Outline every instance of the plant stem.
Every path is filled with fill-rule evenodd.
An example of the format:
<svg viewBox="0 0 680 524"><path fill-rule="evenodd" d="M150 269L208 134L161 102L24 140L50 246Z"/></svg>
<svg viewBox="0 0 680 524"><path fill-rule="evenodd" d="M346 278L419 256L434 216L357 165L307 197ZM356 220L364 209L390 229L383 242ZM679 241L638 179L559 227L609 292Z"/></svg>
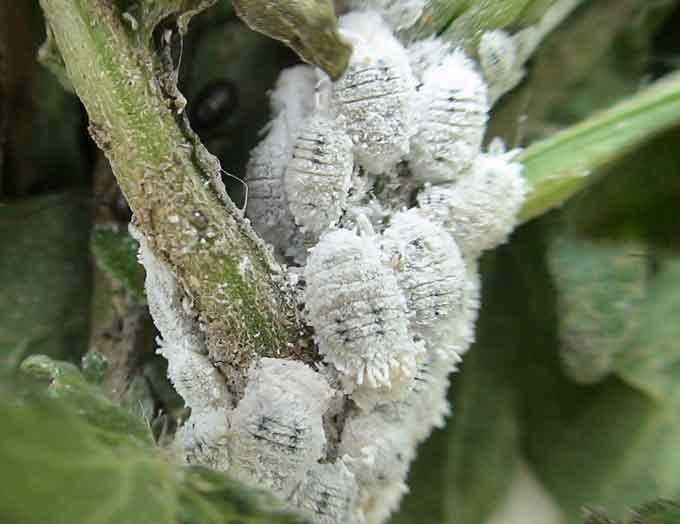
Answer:
<svg viewBox="0 0 680 524"><path fill-rule="evenodd" d="M144 234L156 255L170 264L183 285L206 336L211 359L227 364L221 368L232 384L240 382L253 358L258 355L311 359L297 345L299 320L279 266L224 192L216 159L210 155L183 121L182 107L169 91L176 87L159 57L150 48L151 42L137 34L128 14L124 18L110 0L40 0L75 91L85 105L90 121L90 133L106 155L135 216L136 224Z"/></svg>
<svg viewBox="0 0 680 524"><path fill-rule="evenodd" d="M674 74L659 81L635 96L607 110L544 140L535 143L525 150L521 158L525 168L524 173L532 188L527 200L520 214L520 220L524 222L560 205L573 195L594 181L602 168L612 164L654 136L680 123L680 74Z"/></svg>

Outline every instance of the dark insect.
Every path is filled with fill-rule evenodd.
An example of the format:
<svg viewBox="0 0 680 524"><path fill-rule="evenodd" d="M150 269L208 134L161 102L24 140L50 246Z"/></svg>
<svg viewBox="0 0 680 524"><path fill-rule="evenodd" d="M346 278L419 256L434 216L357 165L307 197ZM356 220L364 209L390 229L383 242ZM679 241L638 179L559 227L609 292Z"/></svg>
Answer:
<svg viewBox="0 0 680 524"><path fill-rule="evenodd" d="M204 87L197 95L191 109L191 122L196 129L208 129L216 127L236 109L238 100L238 95L236 86L232 82L225 80L219 80Z"/></svg>

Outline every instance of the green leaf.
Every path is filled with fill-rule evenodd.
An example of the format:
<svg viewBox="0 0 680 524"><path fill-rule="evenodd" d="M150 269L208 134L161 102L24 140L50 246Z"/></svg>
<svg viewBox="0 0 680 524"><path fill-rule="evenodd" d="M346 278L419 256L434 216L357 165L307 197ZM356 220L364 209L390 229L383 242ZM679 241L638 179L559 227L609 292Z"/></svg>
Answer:
<svg viewBox="0 0 680 524"><path fill-rule="evenodd" d="M470 6L450 24L444 33L444 38L457 44L469 48L475 46L484 32L510 26L531 4L533 0L484 0L475 2L470 2Z"/></svg>
<svg viewBox="0 0 680 524"><path fill-rule="evenodd" d="M510 28L517 29L539 22L546 11L557 0L431 0L426 3L420 18L414 26L404 33L407 40L423 38L444 33L443 37L459 45L476 44L482 32L502 28Z"/></svg>
<svg viewBox="0 0 680 524"><path fill-rule="evenodd" d="M640 148L618 160L603 171L603 177L571 201L564 211L571 228L580 234L595 238L618 239L635 239L655 245L662 249L680 246L680 233L677 227L677 202L680 197L680 177L674 175L680 160L677 144L680 139L680 126L676 126L658 137L654 137Z"/></svg>
<svg viewBox="0 0 680 524"><path fill-rule="evenodd" d="M520 215L520 220L525 221L542 214L547 210L560 204L592 182L599 170L619 159L654 135L670 128L680 122L680 74L674 74L654 84L633 97L604 112L547 139L535 143L525 150L521 158L524 165L524 174L532 187Z"/></svg>
<svg viewBox="0 0 680 524"><path fill-rule="evenodd" d="M21 365L21 370L28 375L44 382L48 382L47 393L49 397L56 399L76 409L81 417L95 428L102 439L117 441L121 439L125 440L136 439L149 444L153 441L147 422L139 416L113 403L106 398L100 388L88 382L77 367L70 363L53 360L43 355L31 355Z"/></svg>
<svg viewBox="0 0 680 524"><path fill-rule="evenodd" d="M634 512L634 516L626 520L626 524L677 524L680 520L680 504L669 500L660 500L646 505ZM586 516L585 524L618 524L600 513L591 513ZM622 524L622 521L616 521Z"/></svg>
<svg viewBox="0 0 680 524"><path fill-rule="evenodd" d="M638 333L641 304L647 293L647 248L636 244L611 245L560 235L551 242L548 253L551 272L558 292L558 318L560 333L560 356L566 373L579 383L593 383L603 378L615 367L617 357Z"/></svg>
<svg viewBox="0 0 680 524"><path fill-rule="evenodd" d="M677 433L680 426L680 394L659 403L613 375L595 386L580 386L564 375L558 351L557 309L555 290L550 280L541 229L546 221L537 221L516 231L511 243L496 251L497 260L492 275L498 286L506 286L508 294L514 298L514 308L507 307L504 315L506 324L496 328L503 333L514 325L519 338L517 350L510 330L506 342L499 341L498 356L510 349L505 361L507 376L511 378L518 405L517 412L520 418L522 454L565 514L564 524L582 523L584 507L601 509L615 518L626 516L630 508L658 497L670 497L680 491L680 451L677 445ZM466 449L471 454L477 451L472 445ZM491 398L499 401L492 391L488 393ZM491 285L488 277L484 285ZM484 307L492 307L488 300Z"/></svg>
<svg viewBox="0 0 680 524"><path fill-rule="evenodd" d="M580 522L582 507L602 508L614 517L619 518L627 514L629 508L657 496L672 496L680 490L680 481L677 472L680 467L680 453L677 446L677 432L680 425L680 411L677 397L661 405L615 378L611 378L595 388L570 389L546 372L546 380L553 379L552 387L533 391L537 397L532 405L531 419L526 429L528 455L536 471L568 515L568 523Z"/></svg>
<svg viewBox="0 0 680 524"><path fill-rule="evenodd" d="M427 2L419 19L413 27L404 32L404 36L406 40L416 40L440 34L451 22L468 8L472 0L431 0Z"/></svg>
<svg viewBox="0 0 680 524"><path fill-rule="evenodd" d="M303 523L302 519L284 510L271 497L230 480L221 474L198 467L184 467L173 463L171 454L122 432L114 439L101 439L101 430L62 399L50 399L34 395L22 398L10 393L8 387L3 389L0 398L0 463L0 484L0 512L3 522L27 524L120 523L135 524L265 524ZM57 380L70 380L74 377L74 368L58 365Z"/></svg>
<svg viewBox="0 0 680 524"><path fill-rule="evenodd" d="M94 384L100 385L103 381L107 370L109 366L109 363L105 357L99 353L91 351L86 353L81 360L82 373L86 380Z"/></svg>
<svg viewBox="0 0 680 524"><path fill-rule="evenodd" d="M649 295L644 303L637 322L639 326L636 338L630 342L617 363L616 369L620 376L633 385L662 401L676 396L680 386L680 324L677 320L680 314L680 262L676 260L668 261L654 280Z"/></svg>
<svg viewBox="0 0 680 524"><path fill-rule="evenodd" d="M154 29L165 19L175 15L178 27L183 35L184 34L192 17L214 4L218 0L117 0L122 15L129 26L130 31L139 33L140 41L145 45L150 44Z"/></svg>
<svg viewBox="0 0 680 524"><path fill-rule="evenodd" d="M97 264L109 277L119 282L138 300L143 301L145 297L144 288L144 269L138 261L137 256L139 245L137 241L133 239L127 231L120 231L109 227L99 226L93 230L91 240L91 248Z"/></svg>
<svg viewBox="0 0 680 524"><path fill-rule="evenodd" d="M630 522L630 524L677 524L680 520L680 504L669 500L662 500L651 503L638 510L636 515Z"/></svg>
<svg viewBox="0 0 680 524"><path fill-rule="evenodd" d="M268 0L232 0L233 9L244 21L251 28L286 44L292 49L306 62L316 65L325 71L332 79L337 80L344 72L348 65L352 52L352 45L338 31L333 0L279 0L275 3Z"/></svg>
<svg viewBox="0 0 680 524"><path fill-rule="evenodd" d="M80 193L63 193L9 203L0 203L0 239L2 243L0 263L0 360L15 367L26 354L43 353L56 358L77 361L85 351L87 344L91 287L91 272L87 256L90 222L88 196Z"/></svg>

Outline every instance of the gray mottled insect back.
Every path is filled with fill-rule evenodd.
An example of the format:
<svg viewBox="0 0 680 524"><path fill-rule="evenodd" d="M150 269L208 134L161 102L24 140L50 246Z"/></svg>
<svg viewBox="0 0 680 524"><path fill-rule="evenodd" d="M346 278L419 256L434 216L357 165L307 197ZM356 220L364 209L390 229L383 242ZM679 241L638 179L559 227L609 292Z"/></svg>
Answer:
<svg viewBox="0 0 680 524"><path fill-rule="evenodd" d="M333 109L345 118L345 127L354 144L356 159L369 172L380 174L387 171L409 153L409 139L412 133L413 117L412 106L415 83L410 67L406 50L394 37L380 16L372 11L348 14L340 19L341 28L354 40L354 50L347 72L332 85L331 102Z"/></svg>
<svg viewBox="0 0 680 524"><path fill-rule="evenodd" d="M293 241L296 230L293 218L287 206L284 185L284 173L292 156L295 136L305 120L314 111L314 96L317 77L314 69L308 66L296 66L281 73L270 99L273 117L268 125L266 137L252 150L246 171L246 180L248 191L247 215L256 231L280 252L284 252Z"/></svg>
<svg viewBox="0 0 680 524"><path fill-rule="evenodd" d="M524 74L524 69L518 54L517 44L509 34L502 30L487 31L482 35L478 48L479 62L488 85L489 99L492 104L501 96L519 84Z"/></svg>
<svg viewBox="0 0 680 524"><path fill-rule="evenodd" d="M348 421L344 430L339 450L344 461L355 476L361 489L361 507L367 523L381 523L394 510L407 489L405 481L415 450L414 442L411 436L400 420L383 411L376 410L368 414L361 415Z"/></svg>
<svg viewBox="0 0 680 524"><path fill-rule="evenodd" d="M199 464L206 465L218 471L228 471L230 467L230 457L226 450L229 438L229 429L226 409L216 409L208 412L192 413L191 416L177 432L172 446L184 460L187 464Z"/></svg>
<svg viewBox="0 0 680 524"><path fill-rule="evenodd" d="M411 152L409 156L409 164L414 175L423 180L435 183L454 181L469 170L476 156L480 153L488 116L487 88L482 78L475 68L475 64L459 50L446 56L441 63L426 70L416 100L417 131L411 139Z"/></svg>
<svg viewBox="0 0 680 524"><path fill-rule="evenodd" d="M319 524L334 524L340 522L360 522L363 518L359 506L359 488L355 478L343 462L339 461L334 463L316 464L309 469L303 481L293 495L292 499L295 505Z"/></svg>
<svg viewBox="0 0 680 524"><path fill-rule="evenodd" d="M443 358L436 354L429 353L426 357L420 362L410 391L402 400L393 404L391 408L395 413L396 418L400 420L414 441L422 443L430 434L433 427L442 428L445 423L445 417L450 415L450 408L447 398L447 392L449 385L448 375L457 370L457 365L461 359Z"/></svg>
<svg viewBox="0 0 680 524"><path fill-rule="evenodd" d="M417 41L410 45L407 50L412 71L418 82L422 82L425 72L437 66L441 65L446 57L454 51L450 43L442 39L431 37Z"/></svg>
<svg viewBox="0 0 680 524"><path fill-rule="evenodd" d="M336 230L324 235L311 254L305 272L307 283L305 300L320 352L326 361L334 365L346 379L348 389L365 384L369 387L392 386L397 383L410 380L415 370L416 356L420 349L413 341L407 329L406 303L393 273L381 264L380 252L371 234L360 236L349 230Z"/></svg>
<svg viewBox="0 0 680 524"><path fill-rule="evenodd" d="M307 471L323 456L326 440L322 422L323 413L327 410L334 393L322 376L300 362L279 359L263 358L251 368L244 397L230 415L230 437L228 445L231 462L230 474L249 483L258 482L282 496L287 497L303 479Z"/></svg>
<svg viewBox="0 0 680 524"><path fill-rule="evenodd" d="M338 222L346 205L346 199L351 183L352 174L354 167L351 141L342 129L338 128L334 120L322 114L318 113L306 120L295 140L291 159L285 172L285 187L288 204L297 224L316 236Z"/></svg>
<svg viewBox="0 0 680 524"><path fill-rule="evenodd" d="M410 319L411 331L427 343L428 350L455 357L456 353L456 345L449 333L450 327L461 316L465 298L466 276L465 265L457 245L449 233L438 224L427 219L418 208L394 214L391 224L382 235L381 247L387 263L395 271L399 285L405 295L409 311L413 313Z"/></svg>
<svg viewBox="0 0 680 524"><path fill-rule="evenodd" d="M492 248L504 242L517 223L517 216L528 190L526 181L521 175L522 165L512 160L515 152L504 153L502 145L497 142L489 154L478 155L470 174L456 183L443 186L427 187L418 197L419 204L427 215L443 224L444 228L452 234L467 259L475 259L484 251Z"/></svg>

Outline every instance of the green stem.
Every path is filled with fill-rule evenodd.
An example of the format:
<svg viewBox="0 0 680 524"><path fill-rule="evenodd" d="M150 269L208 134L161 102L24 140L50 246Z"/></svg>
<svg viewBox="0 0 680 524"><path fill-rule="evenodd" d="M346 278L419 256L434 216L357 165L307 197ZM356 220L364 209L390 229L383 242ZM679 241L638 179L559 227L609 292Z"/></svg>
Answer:
<svg viewBox="0 0 680 524"><path fill-rule="evenodd" d="M660 81L631 98L600 114L530 146L522 155L521 159L524 165L524 173L531 186L531 191L520 215L520 220L524 222L560 205L573 195L594 181L599 170L613 163L654 136L680 123L680 72Z"/></svg>
<svg viewBox="0 0 680 524"><path fill-rule="evenodd" d="M293 302L286 291L281 270L235 206L226 196L220 181L219 165L182 121L177 97L168 96L168 79L158 58L149 47L151 43L135 34L134 25L108 0L40 0L46 18L62 56L73 87L87 109L90 120L90 132L109 160L115 175L134 213L136 222L156 254L171 265L191 300L206 335L211 358L227 363L224 371L242 376L255 355L295 356L302 359L295 344L299 323Z"/></svg>

